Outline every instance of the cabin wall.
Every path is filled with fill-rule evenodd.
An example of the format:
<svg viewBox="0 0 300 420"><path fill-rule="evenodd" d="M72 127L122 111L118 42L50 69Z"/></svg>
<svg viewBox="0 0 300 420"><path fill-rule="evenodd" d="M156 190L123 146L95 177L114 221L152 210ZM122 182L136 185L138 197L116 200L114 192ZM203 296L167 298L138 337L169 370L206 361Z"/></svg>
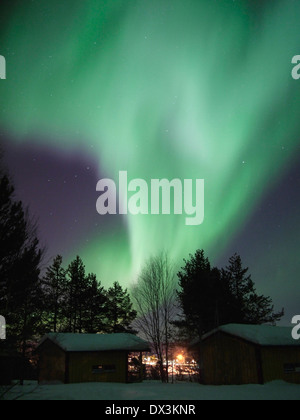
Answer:
<svg viewBox="0 0 300 420"><path fill-rule="evenodd" d="M263 347L261 351L264 380L265 382L269 382L275 380L283 380L287 382L296 383L300 384L300 347Z"/></svg>
<svg viewBox="0 0 300 420"><path fill-rule="evenodd" d="M105 351L103 352L73 352L68 354L68 362L67 375L69 383L96 382L127 382L127 376L128 354L124 351Z"/></svg>
<svg viewBox="0 0 300 420"><path fill-rule="evenodd" d="M209 337L202 343L200 351L203 367L202 377L205 384L223 385L230 384L237 384L260 383L259 366L259 354L256 346L245 341L229 335L219 332Z"/></svg>
<svg viewBox="0 0 300 420"><path fill-rule="evenodd" d="M65 352L52 342L50 340L46 340L42 345L38 352L39 356L38 367L38 383L65 383L65 372L66 356Z"/></svg>
<svg viewBox="0 0 300 420"><path fill-rule="evenodd" d="M282 380L287 382L300 384L300 347L292 346L259 346L228 334L219 332L207 338L202 344L200 354L203 367L202 377L205 384L236 384L259 383L265 383L276 380Z"/></svg>

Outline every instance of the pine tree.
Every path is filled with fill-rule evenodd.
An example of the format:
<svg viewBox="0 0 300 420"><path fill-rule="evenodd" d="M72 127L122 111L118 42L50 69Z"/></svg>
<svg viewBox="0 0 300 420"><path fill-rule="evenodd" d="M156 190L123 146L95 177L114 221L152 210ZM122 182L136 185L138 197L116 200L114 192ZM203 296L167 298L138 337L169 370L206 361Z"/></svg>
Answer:
<svg viewBox="0 0 300 420"><path fill-rule="evenodd" d="M11 284L13 280L15 268L14 264L18 259L27 238L27 233L26 231L27 225L23 208L22 203L14 201L14 189L6 175L2 175L0 179L0 239L1 243L0 252L0 270L1 274L0 281L0 309L3 314L7 312L12 299L13 288Z"/></svg>
<svg viewBox="0 0 300 420"><path fill-rule="evenodd" d="M0 314L6 318L7 326L7 338L5 345L9 345L16 349L21 349L23 357L25 356L28 340L32 338L38 331L41 319L42 301L41 285L39 276L43 252L40 248L36 233L36 227L29 219L28 215L24 210L22 202L15 200L14 193L14 188L8 176L0 169L0 270L1 274L0 283Z"/></svg>
<svg viewBox="0 0 300 420"><path fill-rule="evenodd" d="M95 274L89 274L87 277L87 289L85 294L88 304L85 310L84 319L84 328L85 332L90 333L97 333L105 331L107 329L106 308L107 299L105 290L98 281Z"/></svg>
<svg viewBox="0 0 300 420"><path fill-rule="evenodd" d="M184 260L185 265L178 274L180 289L178 293L178 297L183 314L183 320L174 324L184 329L192 335L201 337L203 333L207 332L217 326L221 321L222 313L224 319L224 312L221 308L225 306L224 301L224 294L227 298L228 292L221 286L220 273L217 268L212 268L210 263L203 250L197 250L195 255L190 255L190 260Z"/></svg>
<svg viewBox="0 0 300 420"><path fill-rule="evenodd" d="M243 268L241 257L237 254L234 254L229 260L229 264L223 272L223 278L226 278L229 283L231 292L233 299L233 307L235 314L235 322L239 323L256 324L260 324L267 323L274 324L281 319L284 314L284 310L274 313L274 306L270 297L257 294L254 283L251 278L251 275L247 274L249 270L248 267Z"/></svg>
<svg viewBox="0 0 300 420"><path fill-rule="evenodd" d="M66 270L62 267L63 260L62 256L58 255L54 259L51 266L47 267L46 273L43 279L44 302L45 314L45 318L44 323L45 329L54 332L64 330L65 326L65 320L64 311L67 289L67 285Z"/></svg>
<svg viewBox="0 0 300 420"><path fill-rule="evenodd" d="M187 335L200 337L205 333L221 325L232 323L239 323L256 324L269 323L274 324L283 317L284 311L274 313L274 308L271 298L257 294L254 283L248 273L248 268L244 268L240 257L236 253L229 261L229 266L224 269L212 268L209 261L205 256L203 250L197 250L194 256L190 255L190 260L185 261L185 265L178 274L180 289L178 293L179 300L184 319L174 324L180 327Z"/></svg>
<svg viewBox="0 0 300 420"><path fill-rule="evenodd" d="M113 286L108 289L107 294L106 314L108 322L107 332L115 333L128 332L133 332L130 325L136 317L137 312L133 309L131 300L127 289L123 290L122 286L118 282L114 282Z"/></svg>
<svg viewBox="0 0 300 420"><path fill-rule="evenodd" d="M66 312L66 316L68 320L68 331L75 333L82 333L84 329L84 316L86 305L88 283L87 278L85 274L85 267L80 257L78 255L69 265L67 271L68 280L67 293Z"/></svg>

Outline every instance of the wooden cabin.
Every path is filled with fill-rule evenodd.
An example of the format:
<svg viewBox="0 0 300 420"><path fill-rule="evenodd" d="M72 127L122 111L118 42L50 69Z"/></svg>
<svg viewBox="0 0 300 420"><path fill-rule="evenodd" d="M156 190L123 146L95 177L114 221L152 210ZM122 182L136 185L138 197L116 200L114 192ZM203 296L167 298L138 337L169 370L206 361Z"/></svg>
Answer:
<svg viewBox="0 0 300 420"><path fill-rule="evenodd" d="M148 343L133 334L122 333L118 334L84 334L62 333L50 333L43 337L37 348L38 360L38 381L40 384L51 383L66 383L99 382L131 382L129 354L136 353L138 354L139 375L136 375L136 367L135 370L135 377L142 378L142 352L150 351Z"/></svg>
<svg viewBox="0 0 300 420"><path fill-rule="evenodd" d="M226 384L230 385L237 384L263 384L275 380L282 380L293 383L300 383L300 341L294 340L291 334L293 328L285 327L278 327L263 325L251 325L230 324L222 326L203 336L201 342L196 345L199 351L202 382L206 384L220 385Z"/></svg>

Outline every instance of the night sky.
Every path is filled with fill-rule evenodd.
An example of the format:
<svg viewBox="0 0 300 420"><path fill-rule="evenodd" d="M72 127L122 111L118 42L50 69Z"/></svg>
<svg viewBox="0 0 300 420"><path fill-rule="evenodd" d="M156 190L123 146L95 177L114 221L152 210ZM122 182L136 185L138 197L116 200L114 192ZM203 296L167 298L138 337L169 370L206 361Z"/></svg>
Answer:
<svg viewBox="0 0 300 420"><path fill-rule="evenodd" d="M293 316L300 313L299 205L300 169L300 82L291 77L293 56L300 54L300 2L289 0L268 1L244 0L133 0L11 1L3 2L0 20L0 55L6 56L7 80L0 80L0 133L5 163L14 179L17 197L22 200L38 223L40 243L46 246L45 266L58 254L63 255L66 264L77 255L81 256L88 272L94 272L106 287L116 280L125 286L131 286L146 258L165 249L180 267L189 254L203 247L212 264L222 267L236 251L250 270L258 292L272 297L277 311L285 307L286 315L282 323L289 324ZM96 182L103 177L117 181L119 171L127 171L130 179L141 178L149 182L154 178L205 179L205 220L201 226L185 226L183 215L100 216L96 211Z"/></svg>

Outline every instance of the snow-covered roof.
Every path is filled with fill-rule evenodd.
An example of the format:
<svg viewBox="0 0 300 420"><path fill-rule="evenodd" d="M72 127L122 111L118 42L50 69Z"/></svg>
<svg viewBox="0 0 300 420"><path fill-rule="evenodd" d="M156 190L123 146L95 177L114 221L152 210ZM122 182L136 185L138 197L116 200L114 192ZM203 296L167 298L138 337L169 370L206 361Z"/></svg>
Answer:
<svg viewBox="0 0 300 420"><path fill-rule="evenodd" d="M221 332L229 334L243 339L256 344L264 346L300 346L300 342L292 338L292 327L283 327L264 325L257 325L235 324L226 324L228 325L221 326L214 330L204 335L202 338L204 340L217 332Z"/></svg>
<svg viewBox="0 0 300 420"><path fill-rule="evenodd" d="M88 334L66 333L49 333L44 336L38 346L38 347L48 339L59 346L62 350L69 352L94 351L111 351L115 350L134 351L149 351L149 344L140 338L132 334L126 333L104 334Z"/></svg>

